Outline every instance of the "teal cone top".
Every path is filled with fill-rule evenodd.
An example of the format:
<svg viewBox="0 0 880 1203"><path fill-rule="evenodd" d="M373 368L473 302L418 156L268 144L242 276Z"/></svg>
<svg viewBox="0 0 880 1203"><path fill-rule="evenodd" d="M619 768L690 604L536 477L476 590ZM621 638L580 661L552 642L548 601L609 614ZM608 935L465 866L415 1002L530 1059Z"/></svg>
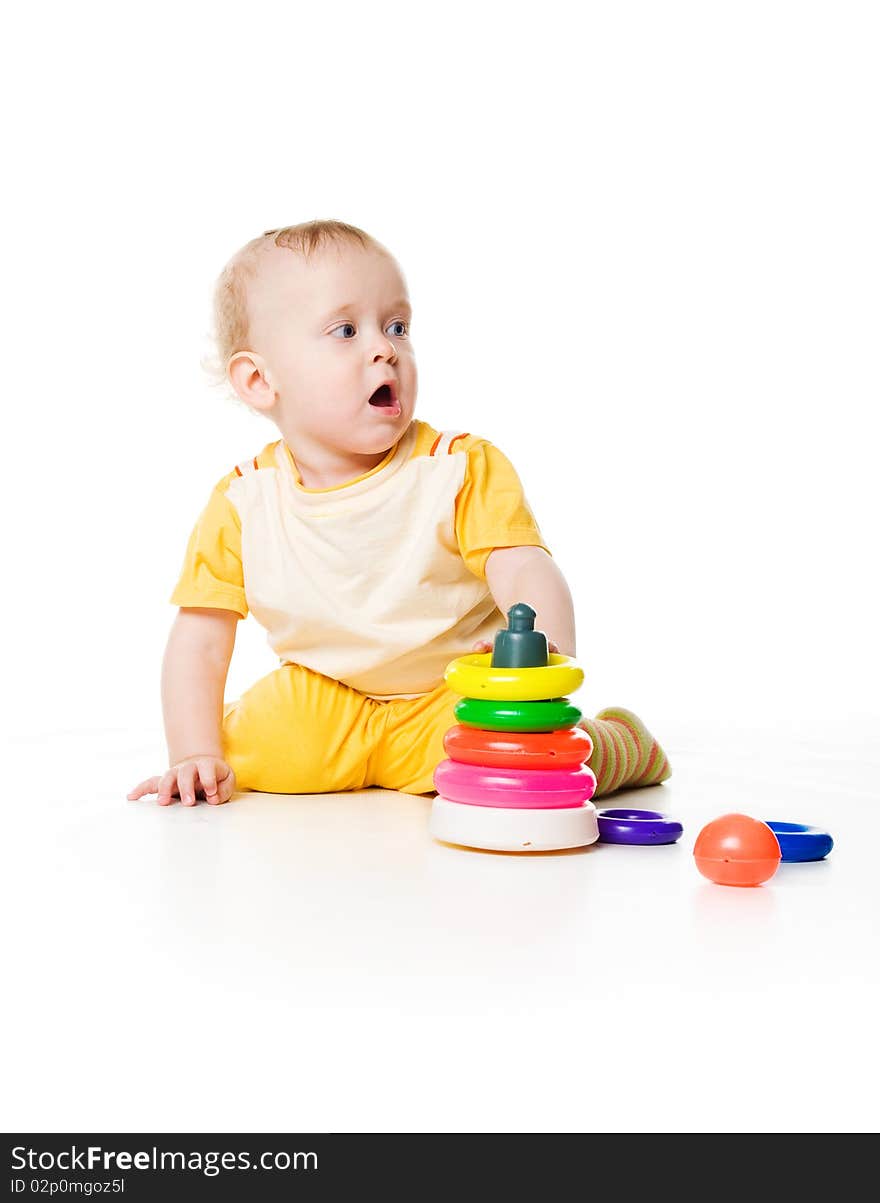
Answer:
<svg viewBox="0 0 880 1203"><path fill-rule="evenodd" d="M497 632L490 666L513 668L546 667L549 663L549 653L547 637L544 632L533 630L537 612L526 603L515 603L508 611L508 627Z"/></svg>

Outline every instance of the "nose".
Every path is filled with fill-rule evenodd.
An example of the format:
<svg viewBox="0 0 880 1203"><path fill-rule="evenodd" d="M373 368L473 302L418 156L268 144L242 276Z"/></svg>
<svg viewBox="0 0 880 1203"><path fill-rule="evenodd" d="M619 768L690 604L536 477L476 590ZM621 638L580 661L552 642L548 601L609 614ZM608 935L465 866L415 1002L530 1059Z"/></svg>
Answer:
<svg viewBox="0 0 880 1203"><path fill-rule="evenodd" d="M383 339L384 347L375 352L374 359L383 358L387 359L391 365L397 360L398 354L396 346L388 339Z"/></svg>
<svg viewBox="0 0 880 1203"><path fill-rule="evenodd" d="M377 339L372 356L373 363L380 358L386 358L391 364L398 358L398 351L395 343L382 332L377 332Z"/></svg>

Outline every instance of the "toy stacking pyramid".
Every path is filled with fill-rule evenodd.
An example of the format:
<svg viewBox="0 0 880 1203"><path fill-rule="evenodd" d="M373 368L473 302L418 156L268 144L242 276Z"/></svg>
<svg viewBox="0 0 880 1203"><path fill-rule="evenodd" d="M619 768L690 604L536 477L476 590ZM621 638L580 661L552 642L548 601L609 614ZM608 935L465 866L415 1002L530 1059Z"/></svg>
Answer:
<svg viewBox="0 0 880 1203"><path fill-rule="evenodd" d="M525 603L516 603L508 612L508 627L497 632L493 652L465 656L451 662L444 676L449 687L463 695L453 710L458 721L443 738L447 758L435 768L434 784L438 794L433 803L429 829L435 839L464 846L507 851L541 851L589 845L598 838L597 812L590 800L596 789L596 778L586 764L593 751L589 734L577 725L583 714L566 696L581 686L584 671L569 657L549 653L545 634L534 629L535 611Z"/></svg>

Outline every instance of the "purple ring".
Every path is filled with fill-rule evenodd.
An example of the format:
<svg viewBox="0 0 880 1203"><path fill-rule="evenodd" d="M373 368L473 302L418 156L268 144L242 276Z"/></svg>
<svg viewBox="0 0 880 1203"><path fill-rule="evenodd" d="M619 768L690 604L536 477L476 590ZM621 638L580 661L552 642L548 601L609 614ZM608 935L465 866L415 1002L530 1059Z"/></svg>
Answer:
<svg viewBox="0 0 880 1203"><path fill-rule="evenodd" d="M683 833L682 824L659 812L648 810L636 810L620 808L612 808L599 811L597 815L600 842L635 845L656 845L675 843Z"/></svg>

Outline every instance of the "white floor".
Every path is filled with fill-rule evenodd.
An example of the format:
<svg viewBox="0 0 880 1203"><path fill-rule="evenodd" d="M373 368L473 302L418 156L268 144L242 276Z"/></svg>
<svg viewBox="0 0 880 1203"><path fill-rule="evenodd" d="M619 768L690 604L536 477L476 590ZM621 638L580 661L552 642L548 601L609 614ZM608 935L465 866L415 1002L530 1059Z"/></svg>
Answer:
<svg viewBox="0 0 880 1203"><path fill-rule="evenodd" d="M241 795L225 807L159 808L153 799L129 804L124 794L164 758L158 732L83 731L17 740L7 755L3 886L5 890L4 1131L860 1131L878 1131L880 743L870 728L840 719L831 725L738 731L656 723L675 770L668 784L604 800L667 811L685 824L677 845L637 849L601 844L574 852L520 856L467 851L435 843L426 832L431 801L383 791L321 796ZM697 873L691 852L704 823L733 811L826 827L836 844L826 862L783 865L767 885L751 890L712 885Z"/></svg>

